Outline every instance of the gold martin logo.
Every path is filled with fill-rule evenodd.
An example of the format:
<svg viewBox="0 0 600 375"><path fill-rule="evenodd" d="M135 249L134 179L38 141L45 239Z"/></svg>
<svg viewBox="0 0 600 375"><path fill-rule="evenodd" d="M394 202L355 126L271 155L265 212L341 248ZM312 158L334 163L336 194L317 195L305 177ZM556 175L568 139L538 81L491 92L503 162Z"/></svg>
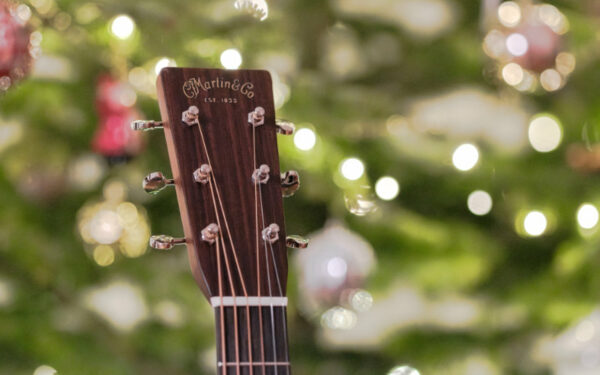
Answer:
<svg viewBox="0 0 600 375"><path fill-rule="evenodd" d="M198 96L201 90L208 92L209 90L218 88L229 89L233 91L238 91L243 95L250 99L254 97L254 91L253 93L254 84L250 82L241 82L237 79L232 80L224 80L223 78L217 77L216 79L209 81L203 81L199 78L191 78L186 81L183 86L183 93L190 99Z"/></svg>

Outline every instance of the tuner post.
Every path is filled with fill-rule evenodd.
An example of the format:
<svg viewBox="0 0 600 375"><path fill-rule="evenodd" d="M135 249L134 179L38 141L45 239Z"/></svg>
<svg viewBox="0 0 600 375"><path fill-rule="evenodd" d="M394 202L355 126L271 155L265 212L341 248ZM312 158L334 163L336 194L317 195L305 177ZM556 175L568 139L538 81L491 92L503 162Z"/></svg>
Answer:
<svg viewBox="0 0 600 375"><path fill-rule="evenodd" d="M211 167L207 164L202 164L200 167L193 172L193 176L194 180L198 183L204 184L208 183L210 179L210 175L212 171Z"/></svg>
<svg viewBox="0 0 600 375"><path fill-rule="evenodd" d="M190 126L197 124L199 124L199 108L195 106L190 106L187 110L182 113L182 122Z"/></svg>
<svg viewBox="0 0 600 375"><path fill-rule="evenodd" d="M261 184L265 184L268 182L269 178L270 169L268 165L264 164L263 163L260 167L255 170L252 174L252 180L255 185Z"/></svg>
<svg viewBox="0 0 600 375"><path fill-rule="evenodd" d="M187 243L185 238L175 238L171 236L165 235L154 235L150 237L149 244L151 247L157 250L171 250L174 246L183 244Z"/></svg>
<svg viewBox="0 0 600 375"><path fill-rule="evenodd" d="M135 131L148 131L152 130L163 129L164 127L164 122L162 121L146 120L135 120L131 122L131 129Z"/></svg>
<svg viewBox="0 0 600 375"><path fill-rule="evenodd" d="M147 193L152 194L156 194L158 193L168 186L173 186L175 182L173 179L167 179L161 172L157 171L158 172L153 172L149 174L144 178L143 183L143 188Z"/></svg>
<svg viewBox="0 0 600 375"><path fill-rule="evenodd" d="M264 241L270 244L272 244L279 240L279 235L280 227L275 223L270 224L270 225L263 229L262 233L262 237Z"/></svg>
<svg viewBox="0 0 600 375"><path fill-rule="evenodd" d="M253 127L257 127L263 125L265 120L264 115L265 117L265 111L263 107L257 106L254 111L250 112L248 115L248 123L252 125Z"/></svg>
<svg viewBox="0 0 600 375"><path fill-rule="evenodd" d="M201 234L202 240L210 244L214 244L218 237L219 231L219 227L216 223L211 223L201 231Z"/></svg>

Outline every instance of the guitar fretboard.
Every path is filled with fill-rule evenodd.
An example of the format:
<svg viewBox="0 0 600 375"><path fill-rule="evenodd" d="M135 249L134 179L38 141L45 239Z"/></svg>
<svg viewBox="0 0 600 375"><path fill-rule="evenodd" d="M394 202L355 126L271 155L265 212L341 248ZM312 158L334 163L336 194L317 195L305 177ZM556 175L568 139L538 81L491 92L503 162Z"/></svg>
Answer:
<svg viewBox="0 0 600 375"><path fill-rule="evenodd" d="M218 306L214 308L215 314L217 346L217 375L287 375L291 374L288 348L286 306L245 306L241 305L236 307L230 306ZM221 311L223 311L223 319L221 319Z"/></svg>

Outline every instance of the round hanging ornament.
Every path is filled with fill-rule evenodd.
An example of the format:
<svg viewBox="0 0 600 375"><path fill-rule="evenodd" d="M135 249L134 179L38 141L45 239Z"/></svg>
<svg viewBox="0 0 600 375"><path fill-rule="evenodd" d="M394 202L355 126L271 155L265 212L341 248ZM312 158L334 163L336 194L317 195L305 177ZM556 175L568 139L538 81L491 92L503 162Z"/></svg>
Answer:
<svg viewBox="0 0 600 375"><path fill-rule="evenodd" d="M10 1L0 0L0 93L6 91L16 83L26 77L29 72L31 67L32 57L36 52L37 47L32 44L32 33L30 27L26 24L31 14L30 8L23 4L17 5Z"/></svg>
<svg viewBox="0 0 600 375"><path fill-rule="evenodd" d="M565 50L565 35L569 29L569 22L563 13L553 5L533 2L529 0L500 2L496 0L489 0L485 3L493 2L493 6L484 7L489 14L485 17L487 32L483 44L484 52L494 60L498 68L498 77L507 84L522 92L535 92L540 88L548 92L554 92L564 87L569 76L575 68L575 56Z"/></svg>

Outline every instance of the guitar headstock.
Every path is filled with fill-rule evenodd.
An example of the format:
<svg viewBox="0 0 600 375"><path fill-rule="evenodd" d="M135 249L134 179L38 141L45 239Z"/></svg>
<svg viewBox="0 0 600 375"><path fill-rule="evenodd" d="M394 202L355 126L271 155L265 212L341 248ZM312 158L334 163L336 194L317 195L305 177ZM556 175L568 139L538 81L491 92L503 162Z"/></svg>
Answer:
<svg viewBox="0 0 600 375"><path fill-rule="evenodd" d="M271 79L269 72L256 70L236 70L164 68L158 77L157 88L162 121L136 121L131 125L135 130L164 129L173 177L169 179L159 172L150 173L144 180L144 189L152 194L169 185L175 186L185 237L178 239L167 236L152 236L150 243L153 248L167 250L178 244L186 244L193 275L204 294L209 298L219 296L265 296L282 297L286 295L287 263L286 247L306 247L307 241L296 237L286 238L283 211L282 196L292 195L299 186L298 174L293 171L280 173L276 133L293 134L293 124L276 120Z"/></svg>

